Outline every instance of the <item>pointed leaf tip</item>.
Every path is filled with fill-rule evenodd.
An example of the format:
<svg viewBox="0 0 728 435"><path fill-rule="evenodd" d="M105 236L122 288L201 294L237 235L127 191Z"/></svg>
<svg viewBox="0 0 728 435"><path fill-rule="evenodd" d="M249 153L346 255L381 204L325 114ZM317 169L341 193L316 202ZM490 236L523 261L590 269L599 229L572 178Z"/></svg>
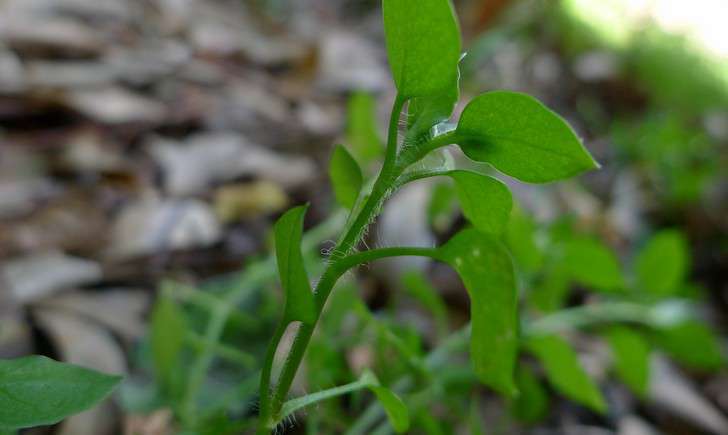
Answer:
<svg viewBox="0 0 728 435"><path fill-rule="evenodd" d="M459 27L450 0L383 0L383 16L388 58L394 81L401 97L409 98L441 94L452 81L460 58L461 40Z"/></svg>
<svg viewBox="0 0 728 435"><path fill-rule="evenodd" d="M357 201L363 182L363 177L362 172L358 164L345 147L340 145L336 145L331 159L329 171L331 181L336 199L339 204L348 209L352 209Z"/></svg>
<svg viewBox="0 0 728 435"><path fill-rule="evenodd" d="M108 396L123 378L69 364L58 362L46 357L38 355L8 360L0 360L0 429L17 429L56 423L69 416L90 408Z"/></svg>
<svg viewBox="0 0 728 435"><path fill-rule="evenodd" d="M506 91L496 91L483 94L472 100L465 108L459 121L456 133L459 143L465 154L473 160L490 163L499 171L525 182L542 183L568 178L599 167L569 125L559 116L533 97L521 93Z"/></svg>
<svg viewBox="0 0 728 435"><path fill-rule="evenodd" d="M409 413L406 406L399 397L386 387L380 386L370 386L371 389L384 409L390 423L397 433L405 433L409 428L410 424Z"/></svg>
<svg viewBox="0 0 728 435"><path fill-rule="evenodd" d="M554 388L572 400L586 406L594 411L602 414L606 412L607 406L602 393L581 365L577 355L568 342L556 334L531 338L526 343L526 348L538 358L544 367L547 377Z"/></svg>

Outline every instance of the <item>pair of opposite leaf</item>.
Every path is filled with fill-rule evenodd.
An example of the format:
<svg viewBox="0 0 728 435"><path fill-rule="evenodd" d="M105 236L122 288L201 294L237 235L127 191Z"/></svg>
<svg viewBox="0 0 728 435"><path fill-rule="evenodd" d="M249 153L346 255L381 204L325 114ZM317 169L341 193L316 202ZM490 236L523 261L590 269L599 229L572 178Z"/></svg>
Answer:
<svg viewBox="0 0 728 435"><path fill-rule="evenodd" d="M395 106L408 102L408 127L403 148L414 147L415 155L420 147L435 143L439 145L423 150L430 151L440 146L457 144L471 160L488 163L501 172L524 182L543 183L571 177L598 166L566 122L535 99L525 94L503 91L485 93L473 99L465 108L455 128L440 136L431 135L435 125L449 119L458 97L458 64L461 57L460 33L450 0L383 0L383 10L388 58L398 93ZM471 355L476 373L485 384L506 395L513 395L516 391L513 376L518 348L517 294L513 269L509 255L497 239L505 228L512 206L510 191L500 181L482 174L460 170L444 169L430 174L448 176L454 180L463 213L474 226L459 233L443 246L430 252L429 256L448 263L460 274L470 295L472 328ZM276 253L286 298L284 320L314 324L318 312L304 268L299 246L306 207L297 207L286 213L276 225ZM359 199L364 181L359 165L344 147L337 146L334 152L330 171L337 202L352 210Z"/></svg>

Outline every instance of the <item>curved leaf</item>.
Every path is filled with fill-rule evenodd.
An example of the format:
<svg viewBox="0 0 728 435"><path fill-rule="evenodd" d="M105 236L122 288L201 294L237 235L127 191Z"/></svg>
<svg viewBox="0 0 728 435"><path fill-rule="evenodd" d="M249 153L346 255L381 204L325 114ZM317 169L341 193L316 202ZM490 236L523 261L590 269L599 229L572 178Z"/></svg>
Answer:
<svg viewBox="0 0 728 435"><path fill-rule="evenodd" d="M645 397L648 391L649 375L649 368L650 348L648 343L640 335L625 327L621 326L617 326L610 328L607 332L607 339L613 355L614 363L614 368L617 375L634 393L641 397Z"/></svg>
<svg viewBox="0 0 728 435"><path fill-rule="evenodd" d="M635 261L637 282L641 290L660 296L669 296L678 291L687 273L689 258L687 242L682 234L675 230L664 230L652 236L638 254Z"/></svg>
<svg viewBox="0 0 728 435"><path fill-rule="evenodd" d="M450 0L383 0L383 14L388 58L393 77L399 93L403 98L409 98L440 94L445 91L455 77L460 56L461 42L459 29Z"/></svg>
<svg viewBox="0 0 728 435"><path fill-rule="evenodd" d="M293 208L285 213L276 223L274 228L275 238L276 256L280 279L286 298L284 313L284 320L288 322L299 321L309 324L314 322L316 317L313 295L305 268L301 251L301 243L303 228L303 221L308 205Z"/></svg>
<svg viewBox="0 0 728 435"><path fill-rule="evenodd" d="M396 432L401 433L406 432L410 426L409 415L407 408L400 398L387 388L380 386L370 386L371 389L384 409L390 423Z"/></svg>
<svg viewBox="0 0 728 435"><path fill-rule="evenodd" d="M658 346L673 358L683 365L697 370L708 371L720 370L726 366L726 359L717 334L705 324L690 320L657 330L654 338Z"/></svg>
<svg viewBox="0 0 728 435"><path fill-rule="evenodd" d="M592 409L597 412L602 413L606 412L606 404L600 391L582 367L575 352L565 340L558 336L550 335L531 338L526 343L526 348L538 358L543 365L550 383L559 391L567 397Z"/></svg>
<svg viewBox="0 0 728 435"><path fill-rule="evenodd" d="M519 394L517 398L512 402L511 407L512 412L516 418L523 422L532 423L538 422L544 418L548 411L549 403L549 396L545 389L531 369L524 365L520 365L516 372L516 378Z"/></svg>
<svg viewBox="0 0 728 435"><path fill-rule="evenodd" d="M531 291L527 300L535 308L544 313L553 312L563 307L569 295L571 278L566 265L560 257L554 264L550 264L544 271L541 278Z"/></svg>
<svg viewBox="0 0 728 435"><path fill-rule="evenodd" d="M14 429L53 424L69 416L80 412L89 408L109 395L122 378L118 376L112 376L74 365L58 362L42 356L30 356L11 360L0 360L0 428Z"/></svg>
<svg viewBox="0 0 728 435"><path fill-rule="evenodd" d="M335 196L338 203L349 210L353 208L359 195L363 182L363 178L361 170L358 164L347 150L342 145L336 145L330 163L329 173Z"/></svg>
<svg viewBox="0 0 728 435"><path fill-rule="evenodd" d="M516 264L525 271L529 273L533 273L539 270L544 262L544 255L541 248L536 242L537 229L536 224L532 217L523 211L521 207L514 207L510 216L504 239L509 251L513 257Z"/></svg>
<svg viewBox="0 0 728 435"><path fill-rule="evenodd" d="M371 94L364 92L356 92L348 99L347 112L346 141L351 147L353 154L366 166L373 161L383 156L384 152L384 145L377 129L377 122L375 114L375 99Z"/></svg>
<svg viewBox="0 0 728 435"><path fill-rule="evenodd" d="M435 229L435 231L441 233L449 229L453 221L456 207L457 207L454 186L450 183L437 183L432 190L427 207L428 224Z"/></svg>
<svg viewBox="0 0 728 435"><path fill-rule="evenodd" d="M469 171L455 170L447 173L455 182L457 193L463 213L476 229L487 234L497 236L503 233L507 225L512 208L512 198L508 187L500 181L488 176Z"/></svg>
<svg viewBox="0 0 728 435"><path fill-rule="evenodd" d="M456 133L460 145L466 155L474 160L489 163L502 172L525 182L542 183L571 177L599 166L584 147L574 132L565 121L534 98L524 94L506 91L484 93L472 100L465 108L459 121Z"/></svg>
<svg viewBox="0 0 728 435"><path fill-rule="evenodd" d="M169 394L173 394L177 387L179 378L177 368L179 357L184 345L185 335L187 329L184 315L177 304L164 293L157 301L151 316L151 349L155 375Z"/></svg>
<svg viewBox="0 0 728 435"><path fill-rule="evenodd" d="M575 238L566 243L564 263L570 276L579 283L597 290L612 291L621 289L624 285L621 269L618 260L614 253L601 242L588 238Z"/></svg>
<svg viewBox="0 0 728 435"><path fill-rule="evenodd" d="M509 255L500 243L495 239L474 229L466 229L457 234L436 252L437 258L448 263L458 272L468 291L471 301L471 357L475 371L481 381L497 391L512 397L517 391L513 379L518 345L517 296L513 266Z"/></svg>

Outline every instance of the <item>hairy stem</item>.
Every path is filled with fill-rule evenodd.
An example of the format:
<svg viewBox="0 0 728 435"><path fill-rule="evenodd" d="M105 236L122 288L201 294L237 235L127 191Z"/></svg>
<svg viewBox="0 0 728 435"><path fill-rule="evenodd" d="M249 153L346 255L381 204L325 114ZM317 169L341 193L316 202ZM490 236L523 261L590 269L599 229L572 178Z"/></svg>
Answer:
<svg viewBox="0 0 728 435"><path fill-rule="evenodd" d="M396 165L401 168L401 173L408 167L424 158L426 155L435 150L458 142L459 138L456 131L455 130L432 137L429 141L428 141L417 146L410 146L403 149Z"/></svg>
<svg viewBox="0 0 728 435"><path fill-rule="evenodd" d="M267 259L248 265L238 281L237 285L233 287L219 299L207 293L183 286L179 286L175 292L191 299L198 298L208 308L210 317L203 335L204 343L198 351L193 363L180 411L184 420L190 425L194 425L198 418L195 400L208 372L213 359L215 343L219 343L225 325L231 317L235 316L238 321L247 320L233 309L239 305L258 288L276 277L276 265L272 256ZM346 215L340 212L336 212L328 219L306 233L302 242L302 250L306 252L311 251L323 241L332 236L343 227Z"/></svg>
<svg viewBox="0 0 728 435"><path fill-rule="evenodd" d="M390 119L385 161L368 198L334 248L330 263L326 268L314 290L317 312L313 323L300 325L282 369L276 385L271 394L270 367L273 361L266 358L264 372L269 375L261 378L261 405L261 410L258 430L259 434L267 434L278 419L281 407L287 395L327 299L336 282L343 272L337 262L346 257L359 243L365 230L378 214L401 170L396 164L398 148L398 126L405 99L398 95L395 99ZM271 342L268 353L274 357L278 342Z"/></svg>
<svg viewBox="0 0 728 435"><path fill-rule="evenodd" d="M324 306L337 280L349 269L361 263L387 257L412 255L419 256L436 257L436 250L432 248L387 248L351 254L360 242L365 231L379 213L384 202L398 186L397 180L407 168L435 149L454 143L457 139L455 132L449 132L435 137L413 150L403 150L400 154L398 147L398 130L400 117L406 100L399 95L395 99L390 118L385 161L369 195L360 209L356 210L356 215L333 249L330 261L314 290L314 295L317 312L313 323L300 325L286 358L275 388L271 388L271 368L280 337L276 336L270 344L261 381L261 410L258 434L267 434L280 418L280 412L302 360ZM285 324L281 328L285 330Z"/></svg>

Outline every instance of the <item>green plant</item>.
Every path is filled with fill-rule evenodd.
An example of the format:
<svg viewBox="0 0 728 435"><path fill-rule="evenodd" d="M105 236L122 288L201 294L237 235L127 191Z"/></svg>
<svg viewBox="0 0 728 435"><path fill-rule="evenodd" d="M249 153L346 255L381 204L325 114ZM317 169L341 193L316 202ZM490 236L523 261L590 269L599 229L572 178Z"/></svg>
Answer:
<svg viewBox="0 0 728 435"><path fill-rule="evenodd" d="M719 158L721 151L719 144L708 135L695 120L676 111L653 107L644 116L621 119L612 124L609 133L612 137L620 164L635 166L650 186L650 192L669 206L684 206L706 200L709 195L710 186L715 185L721 173L725 171L725 162Z"/></svg>
<svg viewBox="0 0 728 435"><path fill-rule="evenodd" d="M577 356L584 349L575 349L574 343L604 341L611 351L611 372L640 399L649 400L650 360L655 353L661 352L693 371L709 372L724 369L726 360L720 349L720 341L708 325L697 316L702 295L687 279L689 256L683 234L675 230L662 230L635 247L629 269L624 267L614 251L596 237L588 236L573 229L570 220L562 218L548 225L539 225L521 210L511 216L505 238L508 248L514 255L516 274L520 277L522 310L519 338L519 363L514 374L519 395L508 403L511 413L504 413L499 422L489 421L487 425L500 427L504 433L518 432L518 425L541 422L547 414L552 400L542 380L546 381L555 392L598 413L605 413L608 405L599 385L606 382L604 378L596 379L583 368ZM415 363L405 368L395 365L392 388L403 397L412 413L413 433L456 433L446 428L469 419L466 409L479 397L473 395L477 381L472 371L458 364L458 353L466 347L471 330L466 327L436 341L437 345L429 352L414 350ZM369 433L386 434L392 432L380 422L384 414L372 404L348 428L348 435ZM421 276L407 274L404 278L409 287L417 287L415 299L436 317L440 311L437 293L426 285ZM576 292L589 294L589 302L568 307L565 302ZM445 423L438 425L426 419L445 404L450 404L447 410L435 418ZM592 278L584 279L585 275L580 269L585 263L591 264ZM394 365L391 354L379 370ZM577 254L584 257L578 264L570 262ZM338 326L325 329L334 333L341 330ZM424 375L410 367L422 367ZM403 359L407 352L399 351L398 355ZM319 370L327 361L314 366Z"/></svg>
<svg viewBox="0 0 728 435"><path fill-rule="evenodd" d="M418 2L418 11L429 24L407 27L401 2L385 1L385 24L393 72L400 96L395 100L386 148L380 143L372 115L373 99L359 92L350 99L347 147L337 146L332 156L330 175L336 200L350 214L344 223L338 214L303 234L304 205L289 211L275 224L276 257L248 263L245 270L220 285L204 285L198 288L176 283L165 285L153 315L150 353L157 386L140 410L170 406L179 418L180 434L223 434L257 429L261 434L290 421L300 409L315 404L317 411L306 416L307 433L385 434L411 426L416 433L451 433L446 422L469 422L473 431L480 430L475 385L483 384L509 398L513 417L529 423L544 417L550 398L540 379L544 377L558 393L599 413L608 407L597 384L580 365L570 336L593 331L614 350L614 372L639 396L647 389L648 359L654 344L692 367L714 368L723 361L709 328L685 314L679 289L684 287L685 256L673 236L640 254L634 274L625 274L616 255L594 237L576 233L566 219L544 230L519 208L513 208L510 193L503 183L480 173L455 168L444 146L457 143L469 157L526 182L544 182L567 177L596 166L566 124L534 99L518 93L494 92L478 96L467 106L457 125L449 122L458 94L459 36L448 1ZM471 325L450 332L446 304L420 273L407 274L404 284L416 300L436 318L437 338L425 344L422 332L393 320L391 313L373 313L357 299L358 287L351 281L340 283L345 272L365 262L396 255L423 255L449 264L459 272L471 296ZM398 187L434 175L448 179L431 203L432 225L449 227L456 202L473 228L463 230L440 248L398 247L358 251L361 239L387 199ZM259 291L274 285L277 266L287 305L264 358L259 339L272 329L278 303L273 292ZM294 375L305 357L308 369L306 386L319 391L286 401ZM568 308L564 302L575 284L599 295L596 303ZM361 371L344 358L344 352L366 344L373 354L367 370ZM322 261L315 248L341 231L339 242L326 261ZM292 349L279 349L280 339L293 323L298 327ZM444 52L435 66L405 53ZM678 274L669 279L653 269L667 261ZM470 344L472 367L461 364L456 356ZM399 143L398 124L404 107L407 111L405 138ZM272 382L276 352L285 361L277 382ZM368 177L371 168L383 153L387 153L378 176ZM432 417L432 402L447 408L447 416ZM633 291L644 285L655 289L655 294ZM321 276L314 292L308 276ZM411 77L437 75L419 84ZM379 400L366 406L370 392ZM233 388L221 389L220 377ZM516 281L525 292L517 296ZM650 283L651 277L670 283ZM690 346L701 342L699 353Z"/></svg>
<svg viewBox="0 0 728 435"><path fill-rule="evenodd" d="M628 264L632 267L625 268L616 253L599 239L576 231L568 219L562 219L546 227L525 224L529 217L521 213L513 217L510 226L517 229L520 236L507 239L512 252L522 252L527 248L534 251L541 260L533 262L533 257L516 257L517 268L528 291L524 294L527 316L524 336L537 334L546 338L546 343L526 339L524 349L537 357L545 367L545 376L555 389L571 399L595 410L604 410L604 404L599 391L588 385L592 383L574 363L562 360L571 352L567 341L552 334L565 329L570 331L569 337L592 333L591 340L604 340L611 350L612 372L639 398L648 399L650 374L650 356L656 352L662 352L692 370L711 371L725 367L725 359L720 349L719 341L710 328L697 314L702 297L700 290L688 281L690 258L685 235L673 229L659 231L635 248ZM545 406L533 379L525 379L527 384L515 405L517 414L533 421ZM590 294L591 304L574 307L565 306L575 287Z"/></svg>
<svg viewBox="0 0 728 435"><path fill-rule="evenodd" d="M648 356L660 349L693 370L715 370L724 364L716 338L692 313L700 294L685 280L690 260L681 235L673 230L663 231L636 247L632 269L623 267L615 253L598 239L576 232L567 218L547 225L539 224L518 208L514 210L503 237L515 260L522 310L519 337L519 362L514 376L520 395L507 403L512 413L504 413L500 421L487 421L488 427L540 422L548 411L551 398L543 384L542 378L559 394L602 413L606 402L597 387L605 380L591 379L575 357L578 352L571 348L574 337L589 337L589 342L605 340L613 352L615 375L640 397L645 395L649 375ZM412 307L412 302L392 300L385 309L372 312L357 298L361 290L352 279L339 284L327 302L326 315L322 317L306 351L306 388L324 391L292 400L282 412L284 422L293 421L295 408L318 401L316 411L306 414L306 433L386 434L392 431L383 409L376 402L369 404L361 372L345 357L359 347L373 354L368 366L407 406L412 433L447 434L466 421L479 422L477 403L483 391L472 368L462 364L460 354L467 349L471 328L450 331L449 308L421 273L411 272L402 276L409 292L393 295L404 298L410 293L418 305L431 314L440 331L432 338L421 329L402 324L397 318L400 308ZM144 410L171 406L181 418L180 434L237 434L255 422L254 386L258 381L259 341L269 326L276 304L275 293L267 290L275 285L275 260L265 259L248 264L243 272L222 279L217 278L197 289L179 284L165 285L153 317L152 335L179 334L192 357L176 346L169 346L170 338L151 341L155 361L173 347L175 366L171 372L184 391L190 389L201 360L209 362L210 378L191 395L167 388L170 371L159 372L158 380L164 397ZM312 249L337 229L338 216L306 232L302 250L308 271L318 273L320 262ZM217 310L224 305L230 314L223 317L225 333L216 338L193 331L221 322ZM591 265L595 278L587 281L568 260L579 254ZM644 283L661 271L660 264L671 264L672 277L657 287ZM589 303L576 306L564 305L573 291L590 292ZM175 312L183 321L167 321L160 313ZM185 310L163 308L183 300ZM201 313L209 313L207 325L199 320ZM214 380L227 378L228 390ZM229 303L263 298L260 303ZM623 283L618 287L603 285L612 282ZM240 378L229 377L227 367Z"/></svg>
<svg viewBox="0 0 728 435"><path fill-rule="evenodd" d="M351 211L346 225L314 289L310 286L300 247L306 206L297 207L284 214L275 226L276 258L286 301L282 318L268 347L260 379L260 405L258 433L268 433L286 417L286 411L342 391L371 387L371 382L362 382L286 402L289 390L329 296L339 278L349 270L363 263L387 257L411 255L428 257L450 264L461 276L471 299L471 358L476 375L484 384L509 397L517 393L514 378L519 339L515 277L510 257L498 238L506 227L511 210L511 196L506 186L494 178L474 172L454 169L449 165L416 164L432 153L445 153L444 146L456 143L471 160L488 163L501 172L525 182L543 183L570 177L598 166L584 148L570 127L559 117L533 98L520 93L499 91L480 95L467 104L456 126L448 122L458 97L458 63L461 57L460 35L452 7L448 0L383 0L383 13L389 62L398 93L393 105L384 160L376 179L365 189L357 163L343 147L338 147L332 160L331 172L337 199ZM463 213L475 228L463 230L440 248L396 247L357 251L365 230L377 216L386 199L398 188L413 181L434 176L446 176L453 179ZM291 323L298 323L296 334L277 380L272 380L274 359L283 335ZM378 395L397 430L406 430L398 402L378 383ZM407 128L399 145L399 119L406 104L407 108Z"/></svg>

